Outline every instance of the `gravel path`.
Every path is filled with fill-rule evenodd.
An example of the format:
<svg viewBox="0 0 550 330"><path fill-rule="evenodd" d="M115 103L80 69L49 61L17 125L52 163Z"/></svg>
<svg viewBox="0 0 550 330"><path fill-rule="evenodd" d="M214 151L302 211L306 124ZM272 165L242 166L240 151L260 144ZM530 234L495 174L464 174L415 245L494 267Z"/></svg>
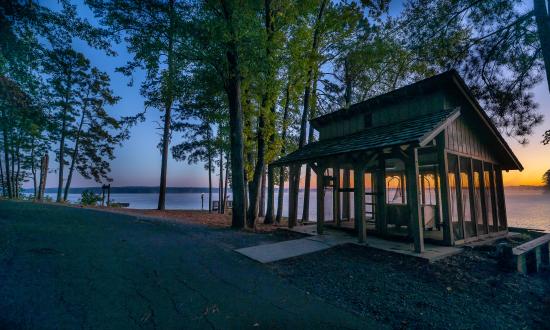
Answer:
<svg viewBox="0 0 550 330"><path fill-rule="evenodd" d="M428 264L382 251L348 245L271 264L272 269L292 283L345 309L354 311L368 318L373 318L396 329L550 329L550 271L529 276L501 271L495 260L490 257L491 251L469 250L457 255L432 264Z"/></svg>
<svg viewBox="0 0 550 330"><path fill-rule="evenodd" d="M221 328L225 329L258 328L384 328L377 321L348 311L292 285L265 266L252 261L234 252L235 248L276 241L289 238L280 233L258 234L164 221L140 220L133 216L67 207L19 202L0 201L0 329L166 329Z"/></svg>

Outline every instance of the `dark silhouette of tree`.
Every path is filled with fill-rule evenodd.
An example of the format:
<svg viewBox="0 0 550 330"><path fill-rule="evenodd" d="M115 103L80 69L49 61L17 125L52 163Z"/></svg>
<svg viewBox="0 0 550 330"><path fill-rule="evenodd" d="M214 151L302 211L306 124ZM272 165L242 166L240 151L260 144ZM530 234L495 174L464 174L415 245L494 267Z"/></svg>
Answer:
<svg viewBox="0 0 550 330"><path fill-rule="evenodd" d="M534 14L540 13L542 9L533 10L520 5L515 0L490 0L482 1L462 0L456 1L412 0L407 2L401 27L404 32L400 39L411 53L409 63L421 62L426 63L431 70L438 71L453 68L457 69L465 79L496 125L505 133L525 144L533 129L542 122L542 117L537 111L537 106L533 99L532 88L544 78L544 60L547 46L544 38L538 38L546 34L546 29L538 29ZM547 22L547 18L540 18L538 20Z"/></svg>
<svg viewBox="0 0 550 330"><path fill-rule="evenodd" d="M543 182L547 191L550 191L550 170L547 170L543 175Z"/></svg>
<svg viewBox="0 0 550 330"><path fill-rule="evenodd" d="M99 183L112 180L108 175L110 168L109 161L114 159L114 150L128 135L128 130L124 127L122 122L113 117L106 111L105 106L112 106L119 100L110 89L110 77L96 68L92 68L87 74L85 79L82 83L80 111L80 119L72 126L71 137L74 145L69 149L70 159L70 166L64 192L64 200L67 200L75 166L81 176L87 179L93 179Z"/></svg>

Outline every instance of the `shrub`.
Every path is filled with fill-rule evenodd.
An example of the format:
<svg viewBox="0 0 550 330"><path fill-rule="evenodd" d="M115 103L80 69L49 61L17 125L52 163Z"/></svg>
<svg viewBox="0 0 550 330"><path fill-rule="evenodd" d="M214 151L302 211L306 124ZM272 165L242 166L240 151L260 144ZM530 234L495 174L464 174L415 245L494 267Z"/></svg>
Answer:
<svg viewBox="0 0 550 330"><path fill-rule="evenodd" d="M84 190L81 195L80 204L83 205L97 205L97 203L101 201L101 197L99 194L95 194L93 191L89 190Z"/></svg>

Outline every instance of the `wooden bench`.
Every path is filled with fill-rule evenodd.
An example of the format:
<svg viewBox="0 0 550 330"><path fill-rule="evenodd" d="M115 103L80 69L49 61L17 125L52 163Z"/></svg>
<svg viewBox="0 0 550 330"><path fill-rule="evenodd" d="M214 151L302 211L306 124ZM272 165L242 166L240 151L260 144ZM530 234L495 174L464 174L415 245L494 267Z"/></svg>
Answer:
<svg viewBox="0 0 550 330"><path fill-rule="evenodd" d="M540 271L541 267L550 265L550 234L546 234L512 249L514 260L518 271L525 274Z"/></svg>

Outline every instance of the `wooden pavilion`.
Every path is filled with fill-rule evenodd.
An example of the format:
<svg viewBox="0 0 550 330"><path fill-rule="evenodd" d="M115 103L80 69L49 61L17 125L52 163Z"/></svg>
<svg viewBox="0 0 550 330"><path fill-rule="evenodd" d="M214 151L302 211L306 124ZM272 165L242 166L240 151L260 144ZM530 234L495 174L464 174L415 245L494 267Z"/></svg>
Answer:
<svg viewBox="0 0 550 330"><path fill-rule="evenodd" d="M452 246L479 239L508 234L502 175L502 170L524 170L519 161L456 71L452 70L311 120L310 124L318 133L318 140L275 161L271 166L301 166L308 163L317 175L317 232L322 235L324 224L352 228L357 232L360 243L366 240L367 231L383 237L397 237L414 242L415 252L422 252L426 241ZM333 219L325 219L325 212L330 207ZM332 202L326 203L325 197L332 194ZM290 209L289 214L297 214Z"/></svg>

